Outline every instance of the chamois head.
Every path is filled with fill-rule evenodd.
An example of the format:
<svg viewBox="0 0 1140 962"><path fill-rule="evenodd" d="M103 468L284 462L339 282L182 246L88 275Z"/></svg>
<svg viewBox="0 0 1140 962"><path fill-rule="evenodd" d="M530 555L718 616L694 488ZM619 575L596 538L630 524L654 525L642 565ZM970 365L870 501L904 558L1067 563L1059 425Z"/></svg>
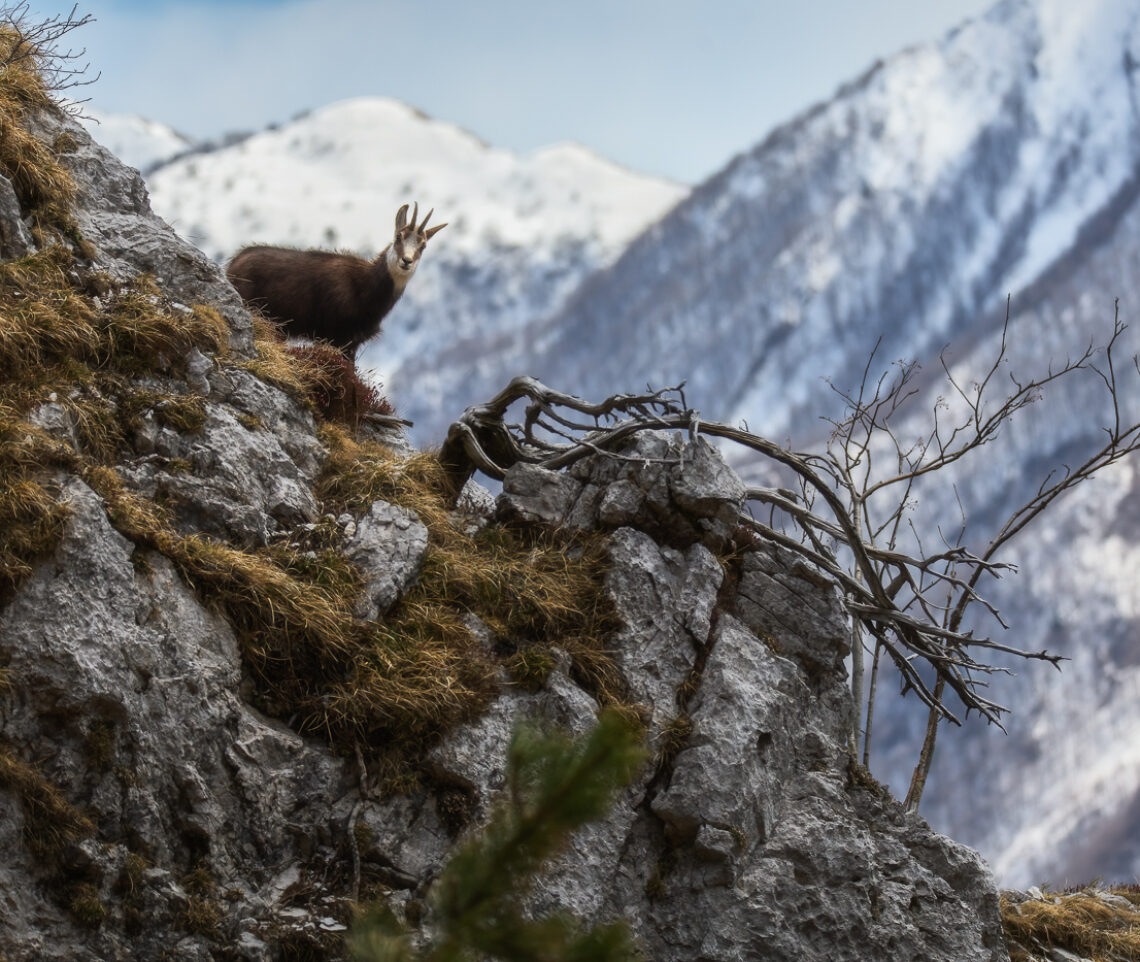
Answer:
<svg viewBox="0 0 1140 962"><path fill-rule="evenodd" d="M441 224L429 229L425 229L435 209L430 210L421 223L417 227L418 201L412 211L411 221L407 219L408 205L404 204L396 214L394 239L387 251L387 264L393 278L401 287L414 272L428 240L447 224Z"/></svg>

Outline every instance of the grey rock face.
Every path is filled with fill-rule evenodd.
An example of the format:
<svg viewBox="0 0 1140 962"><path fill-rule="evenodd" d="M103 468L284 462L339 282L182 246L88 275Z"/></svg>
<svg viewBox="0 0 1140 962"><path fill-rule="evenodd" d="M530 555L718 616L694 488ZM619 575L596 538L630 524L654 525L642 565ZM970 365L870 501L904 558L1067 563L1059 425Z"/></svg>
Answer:
<svg viewBox="0 0 1140 962"><path fill-rule="evenodd" d="M171 919L171 929L145 932L127 946L82 927L67 910L67 885L44 877L20 838L25 816L2 791L7 816L0 823L6 865L0 873L5 894L0 929L0 949L10 960L55 959L155 958L171 944L188 897L171 879L170 868L204 862L220 886L242 892L240 909L253 919L270 911L265 894L277 864L326 837L335 799L344 793L340 763L279 724L261 717L238 696L242 665L232 630L219 616L205 609L162 556L147 554L144 568L136 548L111 528L100 498L76 480L65 489L73 511L62 546L0 613L0 648L17 683L18 698L2 706L3 739L25 757L44 759L45 774L70 788L71 795L97 812L102 837L121 841L69 856L85 863L76 876L89 882L112 912L123 911L113 893L128 853L138 854L159 872L142 883L142 897L153 901L151 917ZM110 741L115 767L92 759L91 737L99 729Z"/></svg>
<svg viewBox="0 0 1140 962"><path fill-rule="evenodd" d="M773 545L762 551L749 552L744 556L737 599L737 611L744 624L754 633L763 638L780 637L780 651L787 656L796 658L809 668L826 668L833 671L841 670L842 661L850 651L850 625L842 613L838 586L827 576L786 549Z"/></svg>
<svg viewBox="0 0 1140 962"><path fill-rule="evenodd" d="M212 400L230 405L239 412L255 419L261 431L268 432L301 473L312 480L316 477L324 462L325 450L315 436L316 425L310 413L281 391L240 368L230 366L207 369L199 363L198 368L208 390L204 391Z"/></svg>
<svg viewBox="0 0 1140 962"><path fill-rule="evenodd" d="M581 493L582 485L569 475L528 464L518 464L509 469L503 483L503 494L500 500L500 509L504 515L526 521L536 521L557 525L565 523L569 514Z"/></svg>
<svg viewBox="0 0 1140 962"><path fill-rule="evenodd" d="M502 516L589 529L629 526L645 531L680 548L699 541L715 551L725 547L737 525L745 494L745 487L712 446L702 438L683 442L679 435L649 432L636 435L615 457L600 455L576 463L566 475L529 465L516 465L507 471L499 508Z"/></svg>
<svg viewBox="0 0 1140 962"><path fill-rule="evenodd" d="M870 958L1001 959L996 900L975 904L993 881L978 856L930 833L923 823L890 811L897 807L847 783L841 711L810 694L807 678L794 662L783 657L729 616L721 618L692 710L694 733L678 757L667 787L651 801L652 811L662 819L678 860L658 910L697 900L707 911L691 913L684 934L690 959L865 959ZM954 922L936 932L928 916ZM658 949L684 958L676 944Z"/></svg>
<svg viewBox="0 0 1140 962"><path fill-rule="evenodd" d="M417 580L428 545L428 531L412 511L378 500L357 524L353 535L346 545L345 554L361 571L365 579L365 589L355 613L358 617L371 620L379 617Z"/></svg>
<svg viewBox="0 0 1140 962"><path fill-rule="evenodd" d="M698 653L707 640L714 605L722 577L720 566L705 546L694 544L685 553L658 545L647 535L625 527L614 533L611 550L612 568L607 577L607 585L614 599L623 626L619 631L614 653L636 701L649 706L654 727L660 729L680 712L676 694L697 662Z"/></svg>
<svg viewBox="0 0 1140 962"><path fill-rule="evenodd" d="M273 533L317 518L319 510L310 488L310 480L298 467L271 432L250 429L238 421L232 408L207 402L205 423L197 433L183 433L148 423L140 447L150 447L159 460L143 460L124 468L122 473L136 489L173 505L183 532L204 531L247 545L265 544ZM164 467L172 461L190 466L190 471L172 471Z"/></svg>
<svg viewBox="0 0 1140 962"><path fill-rule="evenodd" d="M59 157L77 187L76 215L81 235L97 248L97 267L124 281L142 273L152 273L164 292L187 305L208 304L220 311L231 326L231 347L238 355L253 356L250 317L219 266L181 238L150 210L146 188L138 171L125 166L92 139L85 129L70 116L41 112L28 122L33 134L48 143L60 143L62 134L73 147Z"/></svg>
<svg viewBox="0 0 1140 962"><path fill-rule="evenodd" d="M25 256L35 248L31 236L23 222L19 203L11 182L7 177L0 175L0 258L11 259Z"/></svg>
<svg viewBox="0 0 1140 962"><path fill-rule="evenodd" d="M906 816L896 802L850 777L844 741L852 708L843 665L850 633L836 586L830 579L773 544L745 551L728 589L720 565L700 539L714 527L699 528L692 516L714 519L727 538L730 506L739 498L732 473L703 452L662 436L645 435L636 448L641 461L596 459L574 470L574 480L548 484L541 469L516 469L505 483L499 509L510 516L605 526L625 519L658 534L623 526L611 535L612 570L606 580L622 623L613 649L635 698L647 707L653 740L683 711L692 727L682 749L633 786L606 824L587 827L542 880L531 901L535 911L565 907L592 920L627 918L651 959L702 960L870 959L1006 960L993 879L978 855L932 832L918 816ZM496 773L467 764L466 784L479 798L494 793ZM675 518L676 529L661 532L661 518Z"/></svg>

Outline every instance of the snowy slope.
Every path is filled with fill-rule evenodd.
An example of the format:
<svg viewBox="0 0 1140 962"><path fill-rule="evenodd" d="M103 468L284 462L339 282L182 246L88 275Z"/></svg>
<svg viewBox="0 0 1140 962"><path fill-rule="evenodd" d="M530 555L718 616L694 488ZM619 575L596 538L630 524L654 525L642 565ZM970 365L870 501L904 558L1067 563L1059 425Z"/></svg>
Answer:
<svg viewBox="0 0 1140 962"><path fill-rule="evenodd" d="M111 114L86 108L81 120L95 139L126 163L146 174L154 168L194 146L191 140L166 125L134 115Z"/></svg>
<svg viewBox="0 0 1140 962"><path fill-rule="evenodd" d="M917 355L949 339L1034 278L1075 239L1078 228L1122 188L1135 166L1139 136L1130 64L1139 60L1136 4L1119 0L1073 5L1056 0L1009 0L935 44L914 48L878 65L827 103L779 129L703 185L633 246L610 271L587 284L558 319L531 335L539 349L531 365L572 390L596 393L615 383L673 383L687 376L692 399L709 415L744 419L776 436L815 422L819 375L862 369L859 361L880 333L888 356Z"/></svg>
<svg viewBox="0 0 1140 962"><path fill-rule="evenodd" d="M401 413L417 421L421 439L438 441L445 425L478 396L444 396L444 387L458 380L492 336L503 337L554 311L586 273L611 261L629 240L686 194L684 187L627 172L574 144L555 145L525 156L489 146L462 129L429 118L394 100L367 98L338 103L219 150L186 157L157 170L149 179L153 207L183 234L219 260L249 242L344 248L372 257L390 241L397 207L418 200L421 213L434 206L434 222L449 226L434 239L407 293L387 321L380 339L362 353L362 364L375 368Z"/></svg>

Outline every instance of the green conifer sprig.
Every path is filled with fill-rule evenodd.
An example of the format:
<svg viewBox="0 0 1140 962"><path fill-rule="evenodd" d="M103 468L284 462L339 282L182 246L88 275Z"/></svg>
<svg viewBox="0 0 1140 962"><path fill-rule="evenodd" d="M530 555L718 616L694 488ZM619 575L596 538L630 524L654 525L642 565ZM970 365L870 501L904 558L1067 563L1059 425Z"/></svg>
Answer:
<svg viewBox="0 0 1140 962"><path fill-rule="evenodd" d="M574 830L607 814L616 792L630 783L646 756L638 731L616 713L604 713L591 734L576 739L564 732L525 725L516 729L508 754L507 789L483 829L460 848L441 873L432 893L434 940L419 952L413 950L390 916L372 918L354 932L353 951L359 962L464 962L476 959L499 959L511 962L630 962L639 957L625 923L586 927L565 912L528 920L520 911L519 900L528 891L542 865L563 848Z"/></svg>

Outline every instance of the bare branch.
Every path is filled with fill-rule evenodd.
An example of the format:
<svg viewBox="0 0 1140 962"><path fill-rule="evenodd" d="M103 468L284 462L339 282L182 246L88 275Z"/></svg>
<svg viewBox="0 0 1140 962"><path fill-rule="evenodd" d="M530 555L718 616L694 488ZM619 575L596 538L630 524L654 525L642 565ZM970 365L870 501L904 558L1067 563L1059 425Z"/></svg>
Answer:
<svg viewBox="0 0 1140 962"><path fill-rule="evenodd" d="M78 3L65 15L59 14L43 19L32 16L28 2L0 5L0 24L9 31L0 47L0 74L10 69L30 68L39 74L46 90L56 96L56 101L63 110L80 115L85 99L76 101L64 93L95 83L101 75L87 76L91 64L82 61L86 54L86 48L75 49L62 43L72 32L93 22L91 14L78 16Z"/></svg>

